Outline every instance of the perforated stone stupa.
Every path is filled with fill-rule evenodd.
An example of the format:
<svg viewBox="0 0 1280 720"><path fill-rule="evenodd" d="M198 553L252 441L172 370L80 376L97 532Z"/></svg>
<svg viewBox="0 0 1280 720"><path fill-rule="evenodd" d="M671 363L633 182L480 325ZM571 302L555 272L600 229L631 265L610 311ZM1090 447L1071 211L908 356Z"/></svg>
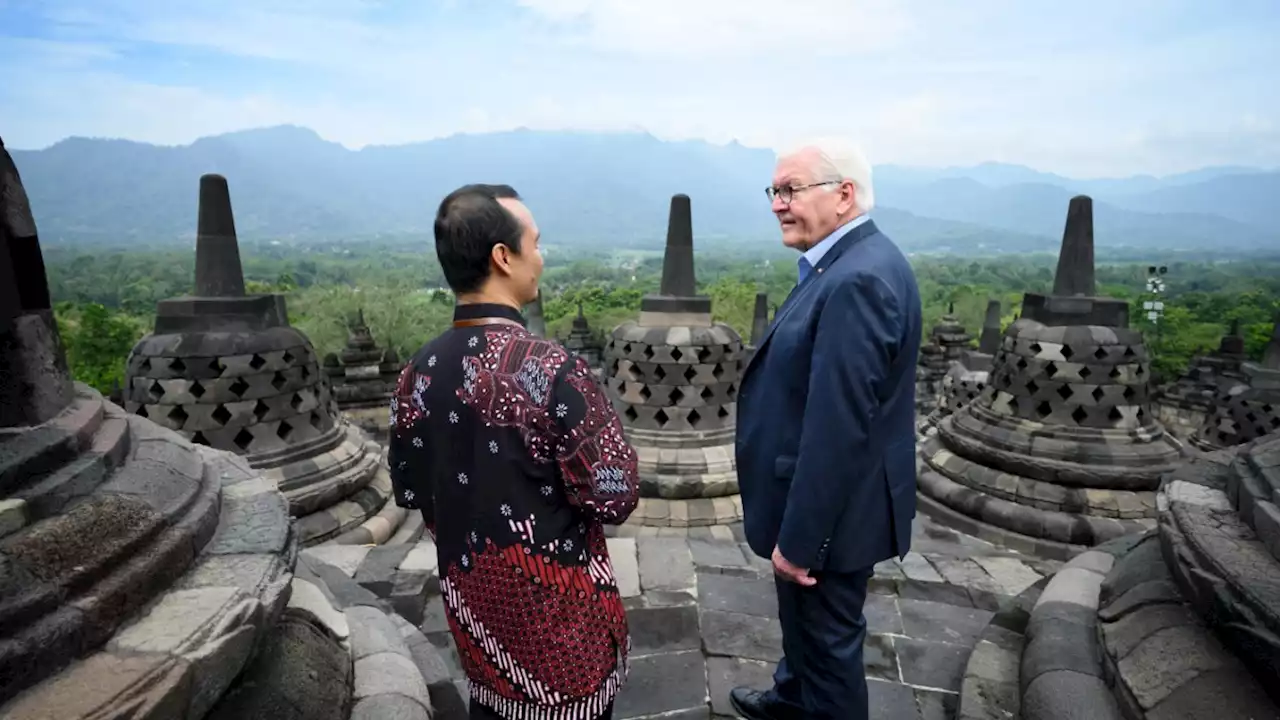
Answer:
<svg viewBox="0 0 1280 720"><path fill-rule="evenodd" d="M696 295L690 198L678 194L672 198L660 293L643 297L638 321L624 323L614 330L604 352L608 388L639 457L642 502L632 516L634 522L653 525L694 526L733 522L742 517L734 459L735 411L743 349L740 336L730 326L712 321L710 298Z"/></svg>
<svg viewBox="0 0 1280 720"><path fill-rule="evenodd" d="M202 718L227 690L283 610L288 597L293 540L284 499L235 456L195 445L149 421L131 416L86 385L71 382L53 314L36 229L16 168L0 143L0 716L12 720L102 718Z"/></svg>
<svg viewBox="0 0 1280 720"><path fill-rule="evenodd" d="M399 359L393 349L383 350L377 344L365 320L362 308L350 327L347 345L340 355L331 353L324 358L324 371L328 377L337 406L345 417L380 443L386 443L389 430L389 417L388 408L401 367Z"/></svg>
<svg viewBox="0 0 1280 720"><path fill-rule="evenodd" d="M1128 327L1128 303L1095 295L1091 199L1081 196L1071 201L1052 295L1026 293L1020 318L1007 329L993 361L989 382L979 398L940 422L936 435L922 442L919 484L923 510L968 532L1029 551L1062 558L1089 546L1152 526L1156 512L1155 492L1162 474L1172 469L1180 456L1180 446L1164 432L1150 409L1147 349L1139 332Z"/></svg>
<svg viewBox="0 0 1280 720"><path fill-rule="evenodd" d="M1177 380L1158 389L1152 398L1160 421L1170 432L1184 439L1195 437L1205 424L1219 398L1229 395L1233 388L1248 384L1248 378L1241 367L1246 359L1244 341L1240 334L1239 320L1235 320L1216 351L1193 359L1188 368Z"/></svg>
<svg viewBox="0 0 1280 720"><path fill-rule="evenodd" d="M130 354L127 370L126 409L182 434L194 443L239 453L286 494L304 545L329 540L344 543L384 542L404 519L406 512L387 501L392 488L379 445L342 418L309 339L289 324L283 295L246 295L227 182L219 175L201 177L195 294L159 302L154 333L141 340Z"/></svg>
<svg viewBox="0 0 1280 720"><path fill-rule="evenodd" d="M1215 402L1193 439L1194 444L1206 450L1234 446L1280 431L1280 317L1278 317L1261 363L1242 362L1239 368L1244 382L1220 390L1214 398Z"/></svg>
<svg viewBox="0 0 1280 720"><path fill-rule="evenodd" d="M930 412L922 418L919 426L922 434L930 434L939 422L965 405L977 399L986 387L994 356L1002 342L1000 328L1000 301L989 300L986 310L978 348L963 346L958 348L958 357L947 364L944 374L936 384L936 399ZM939 349L939 357L945 354L937 343L930 343Z"/></svg>
<svg viewBox="0 0 1280 720"><path fill-rule="evenodd" d="M959 360L962 353L969 345L972 339L954 313L954 301L948 305L948 310L930 332L929 341L922 346L917 370L916 399L917 416L921 418L927 417L938 405L942 387L942 381L952 363Z"/></svg>
<svg viewBox="0 0 1280 720"><path fill-rule="evenodd" d="M601 366L603 347L590 327L583 311L583 304L580 300L577 304L577 316L573 319L570 332L563 345L567 349L584 358L593 371Z"/></svg>

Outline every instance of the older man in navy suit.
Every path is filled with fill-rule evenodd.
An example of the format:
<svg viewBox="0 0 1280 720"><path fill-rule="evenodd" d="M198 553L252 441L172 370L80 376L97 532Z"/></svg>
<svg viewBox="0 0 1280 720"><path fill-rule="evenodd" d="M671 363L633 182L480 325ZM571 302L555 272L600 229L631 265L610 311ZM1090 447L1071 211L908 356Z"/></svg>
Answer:
<svg viewBox="0 0 1280 720"><path fill-rule="evenodd" d="M785 651L768 691L734 688L730 699L740 714L753 720L793 718L847 720L868 718L868 701L863 659L866 624L863 607L874 563L908 553L915 507L915 372L922 327L920 299L913 271L904 255L868 216L874 204L870 166L856 147L821 140L780 156L768 194L781 227L784 244L801 252L798 284L778 311L742 381L737 418L737 463L748 544L761 557L772 558Z"/></svg>

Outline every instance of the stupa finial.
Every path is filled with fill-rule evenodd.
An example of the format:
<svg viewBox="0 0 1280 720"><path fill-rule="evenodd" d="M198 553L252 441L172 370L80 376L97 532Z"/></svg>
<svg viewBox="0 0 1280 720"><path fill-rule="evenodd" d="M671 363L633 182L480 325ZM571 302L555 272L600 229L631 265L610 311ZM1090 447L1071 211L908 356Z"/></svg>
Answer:
<svg viewBox="0 0 1280 720"><path fill-rule="evenodd" d="M245 293L244 279L227 181L225 177L215 174L205 174L200 180L196 258L195 296L200 297L243 297Z"/></svg>

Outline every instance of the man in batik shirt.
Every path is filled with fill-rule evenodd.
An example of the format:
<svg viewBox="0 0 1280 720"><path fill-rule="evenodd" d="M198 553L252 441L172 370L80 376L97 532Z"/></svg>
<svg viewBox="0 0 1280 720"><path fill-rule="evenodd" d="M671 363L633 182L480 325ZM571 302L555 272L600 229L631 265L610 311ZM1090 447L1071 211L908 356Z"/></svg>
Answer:
<svg viewBox="0 0 1280 720"><path fill-rule="evenodd" d="M452 635L471 687L471 717L516 720L591 720L610 717L614 697L625 677L630 635L607 549L602 525L622 523L637 505L637 458L607 397L582 359L528 332L519 308L536 298L542 266L536 223L513 189L505 186L466 186L449 195L440 206L434 226L437 253L446 279L458 297L453 327L423 347L402 372L392 404L390 462L397 504L421 510L437 544L441 590Z"/></svg>

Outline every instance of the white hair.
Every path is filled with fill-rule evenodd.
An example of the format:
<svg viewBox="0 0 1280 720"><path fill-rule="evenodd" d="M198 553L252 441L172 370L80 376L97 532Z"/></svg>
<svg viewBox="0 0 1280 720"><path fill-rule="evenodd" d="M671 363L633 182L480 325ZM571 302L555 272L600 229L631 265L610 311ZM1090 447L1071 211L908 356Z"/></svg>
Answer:
<svg viewBox="0 0 1280 720"><path fill-rule="evenodd" d="M814 170L816 182L835 181L851 181L856 187L855 201L858 208L864 213L868 213L875 207L871 165L858 145L843 138L827 137L806 140L791 146L778 154L778 159L791 156L807 150L815 150L818 157ZM827 186L826 191L834 191L837 186Z"/></svg>

